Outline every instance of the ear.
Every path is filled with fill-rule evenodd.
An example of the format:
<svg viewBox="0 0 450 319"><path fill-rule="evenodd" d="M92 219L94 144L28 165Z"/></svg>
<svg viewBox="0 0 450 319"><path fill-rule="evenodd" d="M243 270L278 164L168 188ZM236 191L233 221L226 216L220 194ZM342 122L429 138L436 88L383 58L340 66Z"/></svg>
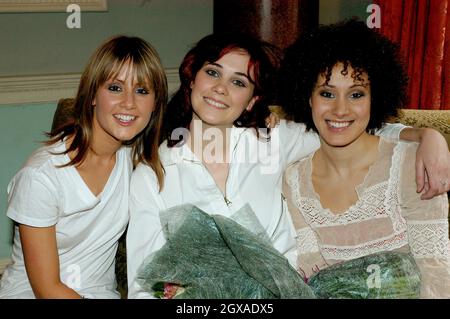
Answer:
<svg viewBox="0 0 450 319"><path fill-rule="evenodd" d="M311 98L309 98L309 105L311 109L312 107L312 105Z"/></svg>
<svg viewBox="0 0 450 319"><path fill-rule="evenodd" d="M194 85L194 81L191 81L190 84L190 88L192 91L192 89Z"/></svg>
<svg viewBox="0 0 450 319"><path fill-rule="evenodd" d="M96 106L96 99L94 96L94 100L93 98L91 105L93 106Z"/></svg>
<svg viewBox="0 0 450 319"><path fill-rule="evenodd" d="M246 108L246 109L249 113L252 109L254 105L259 98L259 96L254 96L249 102Z"/></svg>

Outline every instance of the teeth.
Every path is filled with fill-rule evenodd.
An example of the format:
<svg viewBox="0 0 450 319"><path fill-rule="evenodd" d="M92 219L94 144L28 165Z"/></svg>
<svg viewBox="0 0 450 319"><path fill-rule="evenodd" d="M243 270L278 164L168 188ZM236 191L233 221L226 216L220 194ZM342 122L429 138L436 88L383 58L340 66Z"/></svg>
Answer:
<svg viewBox="0 0 450 319"><path fill-rule="evenodd" d="M135 116L130 115L118 114L114 114L114 117L120 120L121 121L126 122L133 121L135 118Z"/></svg>
<svg viewBox="0 0 450 319"><path fill-rule="evenodd" d="M334 128L341 128L348 127L351 123L350 121L342 122L327 121L329 125L330 126Z"/></svg>
<svg viewBox="0 0 450 319"><path fill-rule="evenodd" d="M212 105L218 108L227 108L227 106L226 105L215 101L208 98L204 98L204 99L207 103Z"/></svg>

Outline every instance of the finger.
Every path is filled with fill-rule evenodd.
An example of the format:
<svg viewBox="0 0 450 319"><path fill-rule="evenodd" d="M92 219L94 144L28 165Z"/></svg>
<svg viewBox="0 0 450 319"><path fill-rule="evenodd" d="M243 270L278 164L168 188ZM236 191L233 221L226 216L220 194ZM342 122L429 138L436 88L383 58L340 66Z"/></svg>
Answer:
<svg viewBox="0 0 450 319"><path fill-rule="evenodd" d="M418 160L416 158L416 163L415 167L416 171L416 177L417 193L419 193L423 191L425 184L425 177L426 179L425 168L423 162L424 161Z"/></svg>
<svg viewBox="0 0 450 319"><path fill-rule="evenodd" d="M442 188L442 185L439 179L439 173L435 171L432 172L426 171L426 173L428 177L429 190L428 193L433 195L433 197L439 194L440 194L440 188Z"/></svg>
<svg viewBox="0 0 450 319"><path fill-rule="evenodd" d="M275 128L279 123L279 117L272 113L271 112L270 117L271 128Z"/></svg>
<svg viewBox="0 0 450 319"><path fill-rule="evenodd" d="M425 200L433 198L433 196L434 196L432 191L428 184L426 184L424 188L423 193L421 195L421 199Z"/></svg>
<svg viewBox="0 0 450 319"><path fill-rule="evenodd" d="M425 180L424 185L423 192L421 196L421 199L430 199L434 197L435 195L435 189L434 191L430 184L430 180L428 176L428 172L426 170L425 172Z"/></svg>

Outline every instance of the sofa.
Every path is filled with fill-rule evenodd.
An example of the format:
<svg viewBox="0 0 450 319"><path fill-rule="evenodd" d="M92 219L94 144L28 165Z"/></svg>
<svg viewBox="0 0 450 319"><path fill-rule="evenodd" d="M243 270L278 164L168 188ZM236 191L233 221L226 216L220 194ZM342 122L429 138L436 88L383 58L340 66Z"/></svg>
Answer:
<svg viewBox="0 0 450 319"><path fill-rule="evenodd" d="M419 127L427 127L434 128L443 134L446 139L450 149L450 110L446 111L434 110L416 110L402 109L398 118L392 119L392 122L399 122L407 125ZM120 238L116 258L116 272L119 292L121 293L122 298L126 298L127 292L126 259L126 245L125 241L126 233ZM73 107L73 99L61 99L58 103L54 116L52 126L52 131L72 118L74 112ZM275 113L279 114L280 117L284 117L280 107L274 106L270 109Z"/></svg>
<svg viewBox="0 0 450 319"><path fill-rule="evenodd" d="M426 127L433 128L437 130L444 136L446 140L450 151L450 110L424 110L402 109L398 117L392 120L394 122L398 122L402 123L406 125L418 127Z"/></svg>

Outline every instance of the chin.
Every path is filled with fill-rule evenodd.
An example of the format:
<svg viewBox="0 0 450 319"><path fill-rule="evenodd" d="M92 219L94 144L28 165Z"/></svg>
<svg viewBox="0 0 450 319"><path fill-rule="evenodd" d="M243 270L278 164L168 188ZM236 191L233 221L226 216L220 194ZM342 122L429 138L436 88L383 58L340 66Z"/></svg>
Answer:
<svg viewBox="0 0 450 319"><path fill-rule="evenodd" d="M225 123L225 121L222 121L216 117L210 117L206 116L200 118L202 122L210 126L225 126L229 124ZM231 126L234 124L232 123L228 125Z"/></svg>
<svg viewBox="0 0 450 319"><path fill-rule="evenodd" d="M124 142L131 140L136 136L137 136L137 132L136 134L129 132L131 133L122 133L113 135L114 138L119 141Z"/></svg>
<svg viewBox="0 0 450 319"><path fill-rule="evenodd" d="M332 147L343 147L347 146L351 144L355 141L354 139L342 138L324 138L322 135L321 137L323 141L323 142Z"/></svg>

